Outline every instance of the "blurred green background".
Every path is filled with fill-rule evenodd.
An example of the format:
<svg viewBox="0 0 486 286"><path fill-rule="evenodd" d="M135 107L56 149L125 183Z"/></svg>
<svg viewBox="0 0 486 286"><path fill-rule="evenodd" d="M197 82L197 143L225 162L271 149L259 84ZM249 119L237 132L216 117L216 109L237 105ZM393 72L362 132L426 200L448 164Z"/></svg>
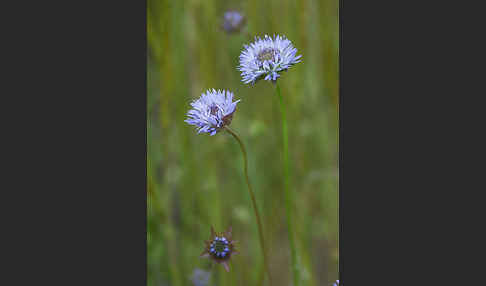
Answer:
<svg viewBox="0 0 486 286"><path fill-rule="evenodd" d="M238 69L238 58L243 46L258 36L278 34L287 36L303 57L302 62L294 66L278 80L288 107L290 160L291 166L291 190L294 194L294 222L298 259L302 285L331 285L338 277L339 242L338 191L338 167L339 37L338 0L283 0L261 1L183 0L148 0L147 5L147 98L147 269L148 285L262 285L263 265L256 224L244 178L242 155L236 141L229 135L222 132L214 136L196 133L193 127L184 122L191 101L210 88L231 90L240 101L231 126L240 135L248 150L250 175L263 221L274 285L291 285L292 281L283 196L281 125L279 107L274 85L267 81L259 81L253 86L243 84ZM233 257L230 265L231 271L227 274L221 265L212 265L208 259L199 258L209 234L211 224L219 232L232 225L234 239L238 240L241 254ZM224 12L230 9L240 11L247 19L245 30L236 34L227 34L221 27ZM208 275L208 284L201 278L192 279L195 273Z"/></svg>

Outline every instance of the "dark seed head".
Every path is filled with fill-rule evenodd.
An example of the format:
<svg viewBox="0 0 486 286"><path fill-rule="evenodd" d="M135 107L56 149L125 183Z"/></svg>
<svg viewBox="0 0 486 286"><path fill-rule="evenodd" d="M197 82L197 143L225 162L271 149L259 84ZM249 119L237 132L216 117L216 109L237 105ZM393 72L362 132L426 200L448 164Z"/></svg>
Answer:
<svg viewBox="0 0 486 286"><path fill-rule="evenodd" d="M228 242L224 237L222 238L215 237L211 246L210 252L217 257L224 257L226 253L229 253Z"/></svg>
<svg viewBox="0 0 486 286"><path fill-rule="evenodd" d="M210 239L206 243L206 247L201 256L210 258L212 260L223 265L226 271L229 271L229 262L231 258L232 254L240 253L235 249L234 243L235 243L232 239L231 226L228 230L222 233L215 233L212 227Z"/></svg>

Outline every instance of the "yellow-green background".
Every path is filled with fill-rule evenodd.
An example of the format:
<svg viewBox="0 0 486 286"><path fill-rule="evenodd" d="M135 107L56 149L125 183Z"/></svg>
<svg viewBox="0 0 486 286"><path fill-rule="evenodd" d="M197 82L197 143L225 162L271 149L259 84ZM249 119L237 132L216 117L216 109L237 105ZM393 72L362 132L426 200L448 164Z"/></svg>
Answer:
<svg viewBox="0 0 486 286"><path fill-rule="evenodd" d="M147 5L147 98L147 197L147 271L148 285L193 285L190 278L196 268L211 272L210 285L260 285L263 268L256 224L243 174L243 160L236 141L224 132L212 137L206 134L196 134L193 127L184 122L189 103L208 88L230 89L240 100L231 127L239 133L247 147L249 155L249 172L263 220L274 285L292 285L283 195L281 126L279 108L274 85L266 81L260 81L253 86L243 84L237 67L239 54L250 35L278 34L287 36L303 57L302 62L294 66L278 80L288 107L290 160L291 166L291 190L294 194L294 224L301 281L301 285L329 285L338 278L339 241L338 194L338 158L339 38L338 0L274 0L270 1L174 0L148 0ZM204 246L203 241L209 238L211 224L218 232L231 225L241 254L232 258L231 271L226 273L221 265L212 265L207 259L199 258ZM228 9L237 9L247 16L246 32L230 36L220 29L223 12Z"/></svg>

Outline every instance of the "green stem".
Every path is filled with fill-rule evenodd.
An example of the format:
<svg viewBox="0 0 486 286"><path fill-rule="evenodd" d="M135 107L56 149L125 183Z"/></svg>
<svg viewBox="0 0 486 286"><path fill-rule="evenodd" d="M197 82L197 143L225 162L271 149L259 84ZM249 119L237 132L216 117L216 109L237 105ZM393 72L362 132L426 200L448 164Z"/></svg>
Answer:
<svg viewBox="0 0 486 286"><path fill-rule="evenodd" d="M272 281L268 264L267 253L264 242L263 231L262 225L258 209L256 201L255 196L251 187L248 174L248 162L247 155L245 147L243 143L237 134L231 129L227 126L225 126L226 131L234 137L238 142L244 157L244 169L245 177L248 188L249 193L251 198L254 211L256 218L258 229L260 244L262 249L264 261L264 266L268 275L270 285L272 285Z"/></svg>
<svg viewBox="0 0 486 286"><path fill-rule="evenodd" d="M278 83L276 83L276 92L279 100L281 112L282 122L283 151L284 171L284 184L285 206L287 214L287 219L288 237L291 253L291 262L293 274L294 286L299 286L299 270L297 266L296 255L295 241L293 236L294 232L292 221L292 204L293 200L292 196L293 194L289 190L289 179L290 175L289 168L289 162L288 139L288 130L286 114L286 107Z"/></svg>

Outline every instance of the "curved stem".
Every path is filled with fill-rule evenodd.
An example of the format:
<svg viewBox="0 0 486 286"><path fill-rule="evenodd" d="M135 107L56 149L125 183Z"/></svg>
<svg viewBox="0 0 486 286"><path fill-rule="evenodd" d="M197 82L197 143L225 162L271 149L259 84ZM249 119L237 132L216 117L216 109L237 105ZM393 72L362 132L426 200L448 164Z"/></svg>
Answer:
<svg viewBox="0 0 486 286"><path fill-rule="evenodd" d="M296 255L296 251L294 239L293 235L294 231L292 221L292 204L293 200L292 195L293 195L289 190L289 179L290 175L289 168L289 162L288 139L288 130L286 114L286 108L285 103L281 94L280 88L277 81L276 83L276 92L279 100L281 112L282 122L283 151L284 171L284 184L285 206L287 214L287 219L288 237L291 253L291 261L293 274L294 286L298 286L300 281L299 276L299 270L297 266Z"/></svg>
<svg viewBox="0 0 486 286"><path fill-rule="evenodd" d="M238 142L244 157L244 169L245 177L252 203L257 222L260 244L262 249L264 261L264 266L268 275L270 285L272 285L272 281L268 264L267 253L264 242L263 231L262 225L257 205L256 201L255 196L251 187L248 174L248 162L247 155L245 147L243 143L237 134L231 129L227 126L225 126L226 131L234 137Z"/></svg>

